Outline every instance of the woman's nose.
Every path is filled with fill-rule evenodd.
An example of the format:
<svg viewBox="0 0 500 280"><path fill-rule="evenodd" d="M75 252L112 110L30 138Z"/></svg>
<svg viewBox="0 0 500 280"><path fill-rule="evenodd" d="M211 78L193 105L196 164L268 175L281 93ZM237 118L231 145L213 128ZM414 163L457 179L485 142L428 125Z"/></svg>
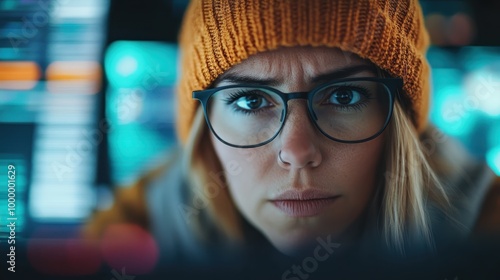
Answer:
<svg viewBox="0 0 500 280"><path fill-rule="evenodd" d="M309 167L318 167L322 160L322 156L318 145L321 135L315 126L310 120L307 109L307 102L296 100L289 102L288 114L286 117L284 126L281 131L279 137L281 144L281 149L278 155L278 162L283 168L290 169L297 169Z"/></svg>

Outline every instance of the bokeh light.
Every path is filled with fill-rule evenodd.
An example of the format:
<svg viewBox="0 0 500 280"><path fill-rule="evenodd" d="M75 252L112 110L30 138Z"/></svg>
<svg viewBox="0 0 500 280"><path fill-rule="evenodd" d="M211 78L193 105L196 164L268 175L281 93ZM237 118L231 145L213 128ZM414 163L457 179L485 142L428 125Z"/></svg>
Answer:
<svg viewBox="0 0 500 280"><path fill-rule="evenodd" d="M139 226L132 224L116 224L108 227L104 234L101 243L101 251L104 259L109 266L120 271L124 267L127 273L132 274L144 274L152 271L157 263L159 256L159 249L151 234Z"/></svg>
<svg viewBox="0 0 500 280"><path fill-rule="evenodd" d="M177 68L177 48L167 44L155 42L116 41L109 46L106 52L105 59L105 72L111 86L117 88L138 88L146 86L153 79L160 86L170 85L174 83L177 76L176 72Z"/></svg>
<svg viewBox="0 0 500 280"><path fill-rule="evenodd" d="M28 253L28 259L30 263L38 272L46 275L75 276L91 275L96 273L100 269L102 262L101 254L98 242L73 237L57 238L52 238L48 236L36 234L29 239L27 247Z"/></svg>
<svg viewBox="0 0 500 280"><path fill-rule="evenodd" d="M500 145L495 148L491 149L486 155L487 161L490 166L497 175L500 176Z"/></svg>

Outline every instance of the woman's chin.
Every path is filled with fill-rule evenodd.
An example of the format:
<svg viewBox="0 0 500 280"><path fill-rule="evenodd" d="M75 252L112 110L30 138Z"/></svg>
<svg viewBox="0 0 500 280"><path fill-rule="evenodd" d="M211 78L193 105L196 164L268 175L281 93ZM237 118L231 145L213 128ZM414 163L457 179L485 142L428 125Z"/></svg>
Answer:
<svg viewBox="0 0 500 280"><path fill-rule="evenodd" d="M302 257L312 255L315 249L315 248L322 244L327 240L335 240L336 238L331 234L319 234L304 232L293 234L286 234L278 235L273 238L270 238L270 241L275 248L280 252L285 255L291 257Z"/></svg>
<svg viewBox="0 0 500 280"><path fill-rule="evenodd" d="M307 255L311 253L311 248L313 248L313 244L308 243L310 244L305 243L299 244L295 243L297 244L274 244L275 248L284 255L290 257L302 257Z"/></svg>

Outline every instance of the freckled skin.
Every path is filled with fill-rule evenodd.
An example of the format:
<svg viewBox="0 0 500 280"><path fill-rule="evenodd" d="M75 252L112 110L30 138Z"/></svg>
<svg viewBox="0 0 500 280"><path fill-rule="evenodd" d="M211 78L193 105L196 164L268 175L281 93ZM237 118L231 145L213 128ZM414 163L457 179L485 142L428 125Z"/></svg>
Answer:
<svg viewBox="0 0 500 280"><path fill-rule="evenodd" d="M228 163L237 163L242 171L237 174L227 172L227 178L231 195L240 213L272 243L277 249L286 254L292 255L307 244L315 241L316 237L331 235L336 242L345 243L350 242L348 236L355 234L358 227L354 227L361 219L373 196L376 188L377 171L382 155L385 133L370 141L356 144L338 143L327 138L319 132L309 118L305 100L293 100L288 103L289 108L286 123L279 135L271 142L261 147L248 149L233 148L222 143L212 135L212 141L216 154L225 169L229 168ZM315 76L351 65L367 64L368 62L352 54L346 54L337 49L318 47L296 47L280 49L255 55L228 70L232 74L258 78L272 78L281 82L275 87L284 92L308 91L315 87L310 81ZM309 188L321 189L340 196L335 202L329 205L318 215L310 217L289 217L268 200L279 194L293 188L301 190ZM373 73L365 71L350 77L374 77ZM291 165L284 166L278 162L278 154L281 149L283 159ZM232 84L223 80L215 86L222 86Z"/></svg>

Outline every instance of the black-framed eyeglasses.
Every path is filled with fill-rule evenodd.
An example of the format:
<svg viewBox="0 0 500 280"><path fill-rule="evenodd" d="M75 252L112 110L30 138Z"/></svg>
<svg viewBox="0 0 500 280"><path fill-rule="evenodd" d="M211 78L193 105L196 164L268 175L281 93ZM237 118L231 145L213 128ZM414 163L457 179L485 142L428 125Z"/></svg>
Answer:
<svg viewBox="0 0 500 280"><path fill-rule="evenodd" d="M279 134L285 123L288 110L288 101L294 99L306 99L310 118L322 134L332 140L344 143L358 143L372 140L382 133L391 119L396 93L403 86L403 80L399 78L388 78L368 77L366 78L352 78L337 80L321 85L308 92L298 92L284 93L274 88L266 86L239 84L207 89L193 92L193 98L201 102L207 123L213 134L222 142L232 147L245 148L251 148L261 146L270 142Z"/></svg>

